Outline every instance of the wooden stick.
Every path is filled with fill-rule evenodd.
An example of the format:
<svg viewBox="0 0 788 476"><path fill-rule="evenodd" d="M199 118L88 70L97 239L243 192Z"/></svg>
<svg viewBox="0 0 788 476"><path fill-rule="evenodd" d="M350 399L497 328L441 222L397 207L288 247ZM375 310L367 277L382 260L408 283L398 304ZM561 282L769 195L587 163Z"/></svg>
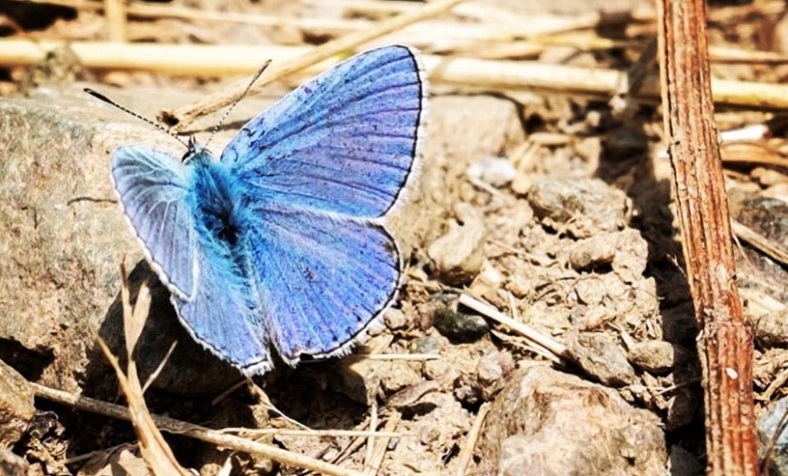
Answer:
<svg viewBox="0 0 788 476"><path fill-rule="evenodd" d="M67 44L77 56L84 67L91 68L122 70L145 70L162 73L199 76L203 77L252 74L257 72L266 59L281 62L311 51L310 47L257 46L245 45L166 45L147 43L124 44L105 42L71 42ZM0 42L0 65L7 67L28 66L43 59L48 51L64 46L64 42L52 41L8 40Z"/></svg>
<svg viewBox="0 0 788 476"><path fill-rule="evenodd" d="M698 350L702 367L705 407L707 475L758 475L758 468L752 383L753 344L751 327L743 315L736 281L730 222L713 109L706 29L705 0L659 0L658 5L658 32L664 124L674 175L684 256L699 329Z"/></svg>
<svg viewBox="0 0 788 476"><path fill-rule="evenodd" d="M402 28L415 22L436 16L465 0L436 0L415 11L405 13L378 23L374 28L355 32L328 42L299 57L287 62L275 64L265 72L255 85L252 92L261 90L265 86L276 80L302 70L308 67L342 53L352 50L362 44ZM196 104L181 108L161 111L159 117L162 122L172 126L177 130L182 130L201 116L215 111L235 101L246 91L248 81L244 80L222 91L208 96Z"/></svg>
<svg viewBox="0 0 788 476"><path fill-rule="evenodd" d="M123 0L104 0L103 5L105 14L106 28L106 39L111 42L126 42L126 6Z"/></svg>
<svg viewBox="0 0 788 476"><path fill-rule="evenodd" d="M272 60L274 64L290 61L314 51L312 47L276 46L247 46L124 44L116 44L97 42L71 42L70 46L86 68L146 70L164 73L206 77L255 73L266 58ZM533 62L496 61L461 57L445 57L425 54L423 58L432 82L456 84L463 87L474 87L492 90L513 90L522 89L609 98L621 83L624 72L614 70L574 67ZM788 110L788 85L712 79L715 104L722 106L734 106L768 110ZM19 40L1 40L0 45L0 64L7 67L27 66L41 60L49 50L61 46L62 42ZM637 96L638 100L656 102L659 95L658 80L654 74L644 80L644 85ZM306 68L303 72L312 75L336 63L336 58Z"/></svg>

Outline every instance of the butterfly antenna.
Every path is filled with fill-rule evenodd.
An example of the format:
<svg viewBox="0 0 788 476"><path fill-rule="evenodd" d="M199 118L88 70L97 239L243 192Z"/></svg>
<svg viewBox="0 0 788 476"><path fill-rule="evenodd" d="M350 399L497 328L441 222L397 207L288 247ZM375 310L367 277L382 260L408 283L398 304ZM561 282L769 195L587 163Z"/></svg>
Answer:
<svg viewBox="0 0 788 476"><path fill-rule="evenodd" d="M228 108L214 127L210 136L206 142L205 147L206 149L217 132L232 111L236 106L248 93L254 84L271 63L270 59L265 62L252 78L251 80L244 90Z"/></svg>
<svg viewBox="0 0 788 476"><path fill-rule="evenodd" d="M158 129L171 136L188 148L191 146L178 136L161 125L147 118L140 115L117 103L100 93L89 88L84 88L83 91L92 96L110 105L115 107L124 112Z"/></svg>

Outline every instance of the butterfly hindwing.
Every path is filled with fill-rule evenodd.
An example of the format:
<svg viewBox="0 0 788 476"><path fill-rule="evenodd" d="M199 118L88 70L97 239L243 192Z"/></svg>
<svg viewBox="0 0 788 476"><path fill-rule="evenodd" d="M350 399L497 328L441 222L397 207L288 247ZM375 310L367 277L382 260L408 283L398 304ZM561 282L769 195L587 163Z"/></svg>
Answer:
<svg viewBox="0 0 788 476"><path fill-rule="evenodd" d="M364 337L367 330L394 298L401 273L400 256L394 240L381 225L352 219L339 219L333 216L289 209L251 209L252 214L260 217L259 226L250 228L247 247L258 286L260 302L266 313L271 339L284 361L293 366L304 353L313 357L326 357L345 354L351 345Z"/></svg>
<svg viewBox="0 0 788 476"><path fill-rule="evenodd" d="M262 312L257 303L256 294L245 271L240 267L222 250L210 238L201 236L198 240L198 249L197 260L201 271L199 283L195 296L187 302L173 295L172 301L182 322L196 341L247 375L254 375L271 369L271 363L267 341L267 331Z"/></svg>
<svg viewBox="0 0 788 476"><path fill-rule="evenodd" d="M417 163L425 113L426 79L413 50L403 46L390 46L362 53L340 64L297 89L245 125L224 150L220 160L231 165L240 180L248 184L252 192L265 194L291 206L357 217L377 217L386 213L399 197Z"/></svg>
<svg viewBox="0 0 788 476"><path fill-rule="evenodd" d="M190 299L196 291L198 276L195 247L195 230L191 213L185 200L189 187L188 170L166 153L152 149L134 146L123 146L114 151L111 163L114 185L125 214L142 245L148 260L170 290L182 299Z"/></svg>

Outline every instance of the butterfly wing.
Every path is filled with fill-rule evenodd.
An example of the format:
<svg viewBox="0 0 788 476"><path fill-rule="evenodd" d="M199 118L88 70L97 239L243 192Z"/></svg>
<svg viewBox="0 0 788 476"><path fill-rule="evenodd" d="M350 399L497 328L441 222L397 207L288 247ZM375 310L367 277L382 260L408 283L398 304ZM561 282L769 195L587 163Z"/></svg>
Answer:
<svg viewBox="0 0 788 476"><path fill-rule="evenodd" d="M188 170L177 161L165 153L152 149L134 146L125 146L117 149L112 156L111 165L112 178L119 200L132 229L141 243L147 259L169 290L186 301L194 296L198 279L193 218L185 200L188 190Z"/></svg>
<svg viewBox="0 0 788 476"><path fill-rule="evenodd" d="M262 319L262 312L258 307L255 290L245 272L228 254L222 244L208 238L198 231L197 261L200 269L199 283L194 298L185 301L173 295L171 299L179 317L194 339L204 347L249 376L266 372L272 368L267 341L266 325Z"/></svg>
<svg viewBox="0 0 788 476"><path fill-rule="evenodd" d="M347 354L352 345L365 337L370 326L395 297L401 272L400 256L394 240L381 225L350 219L340 219L324 214L266 207L250 210L250 216L259 216L259 226L251 227L247 248L257 276L260 301L266 312L271 340L284 361L293 366L305 354L317 358Z"/></svg>
<svg viewBox="0 0 788 476"><path fill-rule="evenodd" d="M224 150L220 161L231 164L240 180L248 184L253 192L289 204L296 209L309 209L358 217L377 217L383 215L398 199L417 164L426 111L426 79L415 52L405 46L389 46L360 54L342 63L297 89L245 125Z"/></svg>
<svg viewBox="0 0 788 476"><path fill-rule="evenodd" d="M226 148L221 161L229 165L249 197L245 245L261 305L266 314L271 341L287 364L294 365L302 356L325 357L346 354L352 345L362 339L394 298L401 275L400 254L392 237L376 219L386 213L398 200L417 164L425 114L426 80L413 51L403 46L380 48L352 58L301 87L246 125Z"/></svg>

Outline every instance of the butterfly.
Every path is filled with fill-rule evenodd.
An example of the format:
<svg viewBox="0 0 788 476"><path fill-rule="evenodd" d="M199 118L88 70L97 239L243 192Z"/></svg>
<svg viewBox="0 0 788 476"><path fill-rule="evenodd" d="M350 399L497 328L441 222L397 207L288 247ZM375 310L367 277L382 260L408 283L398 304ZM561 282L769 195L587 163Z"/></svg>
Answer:
<svg viewBox="0 0 788 476"><path fill-rule="evenodd" d="M358 54L301 86L244 125L216 159L192 139L181 161L161 151L136 145L119 146L111 156L111 174L117 197L150 265L170 291L171 301L183 325L197 342L250 377L272 369L272 349L291 367L305 357L322 358L345 355L374 328L382 328L381 315L396 297L404 267L397 243L385 226L386 216L401 203L419 170L427 109L427 80L416 50L395 44Z"/></svg>

